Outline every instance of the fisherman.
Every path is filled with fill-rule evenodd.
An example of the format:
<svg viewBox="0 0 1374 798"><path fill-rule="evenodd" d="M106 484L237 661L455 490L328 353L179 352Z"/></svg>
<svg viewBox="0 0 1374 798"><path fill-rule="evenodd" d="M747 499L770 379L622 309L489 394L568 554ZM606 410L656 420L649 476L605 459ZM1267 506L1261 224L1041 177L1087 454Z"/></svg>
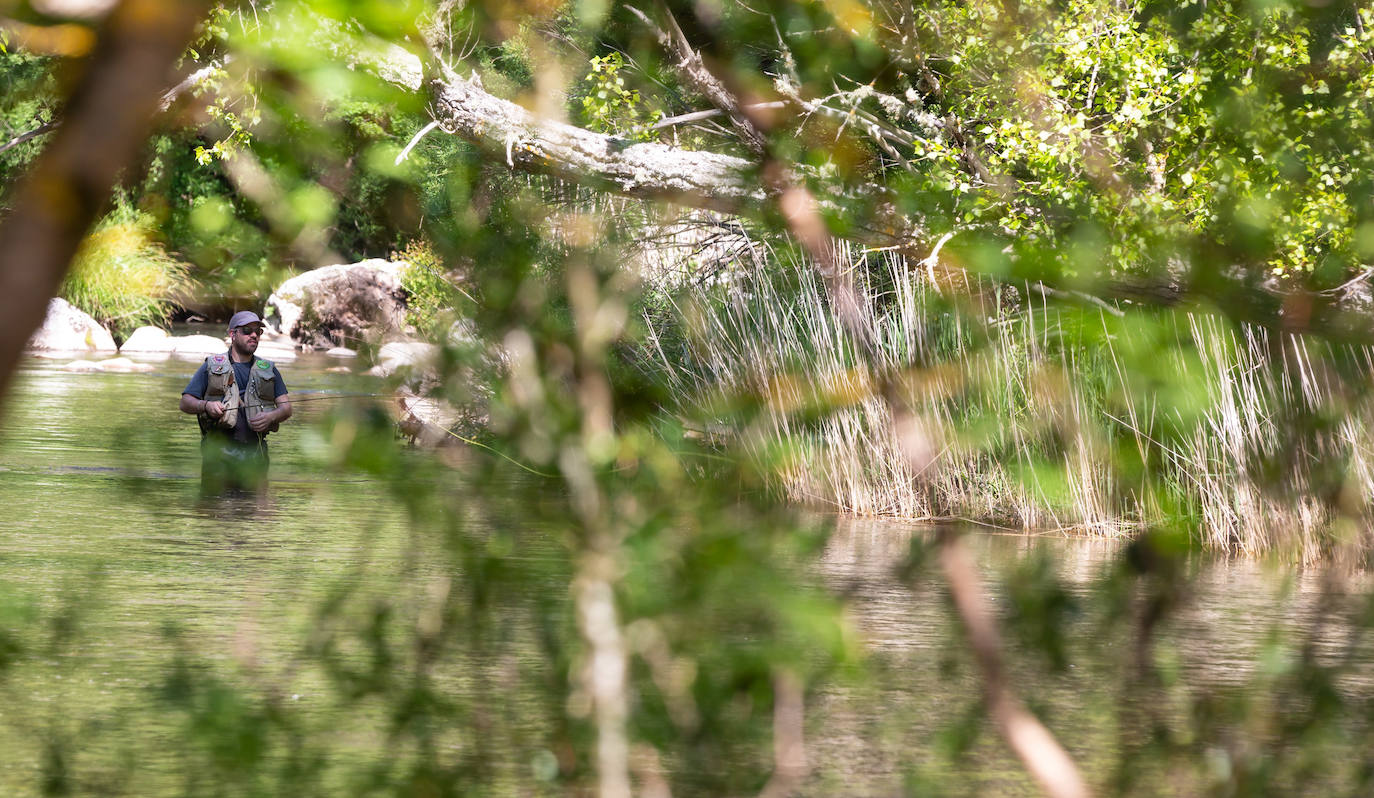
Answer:
<svg viewBox="0 0 1374 798"><path fill-rule="evenodd" d="M229 322L229 351L206 358L183 391L179 406L182 412L197 416L202 434L202 491L216 494L225 489L257 489L265 485L268 465L266 435L292 416L292 408L282 376L270 361L255 356L264 325L259 316L251 311L237 311Z"/></svg>

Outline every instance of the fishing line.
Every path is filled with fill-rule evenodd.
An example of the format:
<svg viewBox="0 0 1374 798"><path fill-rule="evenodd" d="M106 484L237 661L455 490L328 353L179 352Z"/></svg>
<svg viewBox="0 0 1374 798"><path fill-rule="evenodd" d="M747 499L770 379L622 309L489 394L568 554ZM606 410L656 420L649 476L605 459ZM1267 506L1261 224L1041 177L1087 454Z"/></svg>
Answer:
<svg viewBox="0 0 1374 798"><path fill-rule="evenodd" d="M438 425L433 425L447 435L466 444L483 449L527 472L543 478L556 479L560 478L559 474L545 472L528 465L489 445L461 435ZM398 395L390 393L355 393L339 394L309 393L302 396L289 394L291 404L339 399L380 398L396 399ZM678 451L675 454L734 463L733 459L704 452ZM613 471L628 470L624 468L618 468Z"/></svg>
<svg viewBox="0 0 1374 798"><path fill-rule="evenodd" d="M469 445L483 449L534 475L546 478L558 478L559 475L543 472L525 464L489 445L463 436L434 424L448 435ZM367 398L399 398L395 394L385 393L351 393L347 394L308 394L298 397L288 394L289 400L293 406L298 403L338 399Z"/></svg>

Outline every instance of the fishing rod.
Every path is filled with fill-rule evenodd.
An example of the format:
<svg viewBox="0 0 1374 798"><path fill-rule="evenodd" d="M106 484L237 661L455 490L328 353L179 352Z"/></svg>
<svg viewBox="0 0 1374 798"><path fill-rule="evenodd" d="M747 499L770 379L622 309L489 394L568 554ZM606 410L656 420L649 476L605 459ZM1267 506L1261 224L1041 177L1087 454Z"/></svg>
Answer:
<svg viewBox="0 0 1374 798"><path fill-rule="evenodd" d="M557 474L546 473L530 466L485 443L458 434L436 423L435 428L442 430L445 434L466 444L483 449L532 474L545 478L558 478ZM289 401L293 406L302 403L340 399L385 398L398 400L406 398L393 393L341 393L335 394L320 392L307 393L303 395L293 395L288 392ZM246 400L245 408L253 404ZM409 413L414 414L409 408L403 408ZM264 401L261 406L269 406ZM424 401L421 397L414 398Z"/></svg>
<svg viewBox="0 0 1374 798"><path fill-rule="evenodd" d="M483 449L534 475L545 478L556 479L561 475L538 470L483 442L466 437L435 423L434 427L441 430L447 435L466 444ZM289 394L291 404L340 399L378 398L399 399L409 398L392 393L348 393L332 394L320 392L314 392L298 397ZM735 462L730 458L703 452L694 452L686 451L676 453L725 462ZM414 414L409 408L403 408L409 413ZM425 401L422 397L413 397L418 400Z"/></svg>

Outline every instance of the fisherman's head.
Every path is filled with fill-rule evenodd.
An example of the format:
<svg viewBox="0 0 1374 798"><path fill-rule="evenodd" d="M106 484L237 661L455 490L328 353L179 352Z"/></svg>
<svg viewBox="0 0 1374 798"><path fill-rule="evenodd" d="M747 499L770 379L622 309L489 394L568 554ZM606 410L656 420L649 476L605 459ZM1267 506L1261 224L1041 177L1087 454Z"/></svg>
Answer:
<svg viewBox="0 0 1374 798"><path fill-rule="evenodd" d="M229 330L231 346L241 352L251 355L256 351L264 325L260 318L251 311L239 311L234 314L229 323Z"/></svg>

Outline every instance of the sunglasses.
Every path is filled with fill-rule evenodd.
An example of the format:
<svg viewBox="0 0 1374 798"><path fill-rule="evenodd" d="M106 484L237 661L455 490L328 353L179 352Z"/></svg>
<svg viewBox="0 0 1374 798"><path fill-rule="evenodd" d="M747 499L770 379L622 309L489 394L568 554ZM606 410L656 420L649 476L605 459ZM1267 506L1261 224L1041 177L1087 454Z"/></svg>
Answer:
<svg viewBox="0 0 1374 798"><path fill-rule="evenodd" d="M256 335L260 336L264 328L253 326L254 327L244 326L242 327L236 328L239 333L245 335Z"/></svg>

